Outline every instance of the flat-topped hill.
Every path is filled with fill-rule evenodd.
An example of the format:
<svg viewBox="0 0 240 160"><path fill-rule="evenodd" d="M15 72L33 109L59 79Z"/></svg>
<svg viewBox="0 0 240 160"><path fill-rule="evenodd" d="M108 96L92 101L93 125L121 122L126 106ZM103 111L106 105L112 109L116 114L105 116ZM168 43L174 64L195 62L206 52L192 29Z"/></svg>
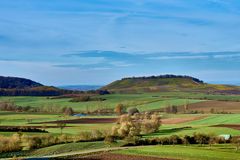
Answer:
<svg viewBox="0 0 240 160"><path fill-rule="evenodd" d="M110 91L119 92L137 92L166 91L192 91L211 92L239 92L240 94L240 88L236 86L224 85L217 85L204 83L203 81L193 77L188 76L174 75L159 75L161 76L140 77L134 77L124 78L120 80L115 81L107 85L102 88Z"/></svg>

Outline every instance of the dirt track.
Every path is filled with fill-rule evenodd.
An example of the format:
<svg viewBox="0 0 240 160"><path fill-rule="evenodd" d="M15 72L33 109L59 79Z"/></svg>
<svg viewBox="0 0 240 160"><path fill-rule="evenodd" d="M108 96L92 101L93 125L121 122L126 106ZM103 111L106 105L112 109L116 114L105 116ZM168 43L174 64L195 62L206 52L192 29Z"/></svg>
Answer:
<svg viewBox="0 0 240 160"><path fill-rule="evenodd" d="M100 154L88 156L83 157L73 158L75 160L172 160L174 159L161 158L153 157L141 156L129 155L125 155L109 153L103 153L105 154Z"/></svg>
<svg viewBox="0 0 240 160"><path fill-rule="evenodd" d="M215 125L211 127L225 127L234 129L239 130L240 130L240 125L238 124L218 124L220 125Z"/></svg>

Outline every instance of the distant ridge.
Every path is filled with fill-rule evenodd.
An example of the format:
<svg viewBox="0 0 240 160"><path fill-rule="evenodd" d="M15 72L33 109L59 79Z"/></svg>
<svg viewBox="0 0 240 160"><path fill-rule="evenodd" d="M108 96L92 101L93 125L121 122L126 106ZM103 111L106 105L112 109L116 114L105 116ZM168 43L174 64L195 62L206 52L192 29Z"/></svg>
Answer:
<svg viewBox="0 0 240 160"><path fill-rule="evenodd" d="M57 96L65 94L70 94L75 92L73 91L65 90L50 86L45 86L37 82L33 81L29 79L16 77L8 77L0 76L0 96Z"/></svg>
<svg viewBox="0 0 240 160"><path fill-rule="evenodd" d="M172 92L177 91L198 92L216 93L240 94L240 87L231 85L222 85L208 84L201 80L200 79L189 76L183 75L173 75L169 74L167 75L152 76L144 77L146 76L140 77L131 77L123 78L120 80L115 81L101 88L102 89L108 90L113 92L126 93L150 92L162 92L167 91L167 92L171 91Z"/></svg>
<svg viewBox="0 0 240 160"><path fill-rule="evenodd" d="M43 85L37 82L33 81L29 79L16 77L8 77L0 76L0 88L9 89L24 89L28 88L39 87L43 86Z"/></svg>
<svg viewBox="0 0 240 160"><path fill-rule="evenodd" d="M96 90L102 87L103 86L97 85L67 85L63 86L57 86L62 89L66 89L78 91L85 91Z"/></svg>

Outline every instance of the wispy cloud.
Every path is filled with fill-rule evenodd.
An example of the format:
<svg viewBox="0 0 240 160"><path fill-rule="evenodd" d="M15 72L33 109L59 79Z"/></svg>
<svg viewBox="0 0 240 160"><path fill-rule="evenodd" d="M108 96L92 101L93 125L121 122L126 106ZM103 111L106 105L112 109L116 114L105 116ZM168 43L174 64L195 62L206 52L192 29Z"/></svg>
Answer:
<svg viewBox="0 0 240 160"><path fill-rule="evenodd" d="M228 54L224 54L218 55L213 55L214 58L240 58L240 53L234 54L230 54L232 53Z"/></svg>
<svg viewBox="0 0 240 160"><path fill-rule="evenodd" d="M205 56L204 55L200 56L162 56L154 57L150 57L147 59L156 60L175 60L176 59L180 60L183 59L181 60L192 59L205 59L209 58L209 56Z"/></svg>
<svg viewBox="0 0 240 160"><path fill-rule="evenodd" d="M42 81L59 81L59 83L66 83L70 82L79 83L87 83L97 79L103 83L128 75L143 75L167 73L185 74L192 73L201 73L202 70L233 70L239 67L239 55L240 47L239 43L240 29L235 26L240 26L240 2L233 0L188 0L116 0L112 1L108 0L90 0L92 1L68 0L26 0L16 1L6 0L0 1L0 60L3 60L0 64L2 74L9 73L13 74L16 72L20 75L34 75ZM225 60L231 60L231 63L226 63ZM224 76L223 72L218 72L219 74ZM237 52L227 52L228 50Z"/></svg>
<svg viewBox="0 0 240 160"><path fill-rule="evenodd" d="M237 52L227 51L225 52L172 52L168 52L164 54L165 53L158 53L161 55L156 54L153 56L147 57L147 59L154 60L187 60L210 59L219 59L223 58L227 59L240 58L240 52L236 51ZM153 55L152 53L151 55Z"/></svg>
<svg viewBox="0 0 240 160"><path fill-rule="evenodd" d="M117 67L127 67L135 65L136 64L129 63L122 61L112 61L114 62L109 62L109 64L110 64Z"/></svg>

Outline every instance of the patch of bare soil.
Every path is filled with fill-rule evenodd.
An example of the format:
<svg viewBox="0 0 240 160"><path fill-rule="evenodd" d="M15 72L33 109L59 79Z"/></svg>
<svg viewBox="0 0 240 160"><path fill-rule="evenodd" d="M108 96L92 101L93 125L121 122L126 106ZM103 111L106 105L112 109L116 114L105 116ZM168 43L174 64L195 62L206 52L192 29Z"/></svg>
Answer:
<svg viewBox="0 0 240 160"><path fill-rule="evenodd" d="M188 122L196 120L202 119L208 116L197 116L195 117L188 117L174 118L169 118L160 120L162 121L162 124L176 124Z"/></svg>
<svg viewBox="0 0 240 160"><path fill-rule="evenodd" d="M211 127L225 127L234 129L239 130L240 130L240 125L238 124L218 124L220 125L215 125Z"/></svg>
<svg viewBox="0 0 240 160"><path fill-rule="evenodd" d="M147 156L143 156L129 155L116 154L110 153L103 153L105 154L92 155L83 157L73 158L75 160L174 160L172 159L164 158L160 158Z"/></svg>
<svg viewBox="0 0 240 160"><path fill-rule="evenodd" d="M105 123L114 123L118 120L115 118L83 118L79 119L65 120L54 121L44 122L41 123L46 123L53 124L60 123L75 124L90 124Z"/></svg>
<svg viewBox="0 0 240 160"><path fill-rule="evenodd" d="M204 111L206 113L210 113L210 110L213 109L214 109L215 112L227 112L236 113L240 113L240 102L223 101L217 101L213 100L211 101L206 101L190 104L188 106L189 110L193 110Z"/></svg>

